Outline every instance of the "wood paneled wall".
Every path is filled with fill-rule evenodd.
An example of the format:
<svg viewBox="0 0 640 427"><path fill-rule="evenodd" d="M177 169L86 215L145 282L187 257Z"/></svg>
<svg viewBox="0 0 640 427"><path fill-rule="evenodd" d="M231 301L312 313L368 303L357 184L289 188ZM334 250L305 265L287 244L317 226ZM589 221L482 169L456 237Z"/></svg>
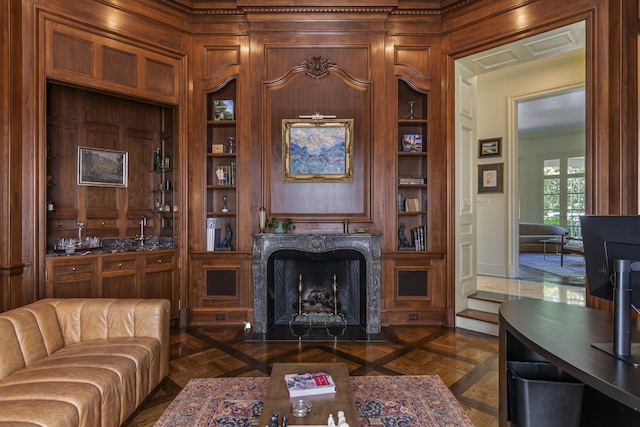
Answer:
<svg viewBox="0 0 640 427"><path fill-rule="evenodd" d="M239 139L252 142L242 170L249 185L239 202L246 213L238 217L242 251L250 252L250 234L257 229L256 209L265 203L276 212L297 215L303 230L339 232L339 217L350 215L357 224L384 233L383 247L393 249L396 230L394 186L384 172L394 167L394 148L390 148L392 119L386 104L393 97L396 72L423 68L434 72L412 76L436 95L430 136L440 141L435 185L440 189L429 198L440 202L435 208L436 240L447 268L435 275L447 291L443 304L449 309L447 323L452 324L453 295L455 171L452 166L454 132L453 65L456 58L575 21L586 19L588 32L587 63L588 212L596 213L638 213L638 2L621 0L578 0L565 4L552 0L442 1L418 2L398 0L354 1L325 8L322 2L311 0L283 6L274 1L248 0L229 2L213 7L209 1L175 2L152 0L125 2L82 0L10 0L0 5L0 80L7 93L0 102L1 174L2 224L0 262L2 273L2 308L25 304L39 296L44 275L44 216L41 211L46 195L45 102L46 78L178 107L176 126L186 179L182 179L185 215L180 220L185 236L194 237L202 215L190 206L202 206L203 191L201 150L203 125L203 91L218 86L229 76L239 77L238 96L250 101L243 113L247 115ZM358 129L359 149L356 160L359 181L346 191L338 186L319 189L309 184L294 203L284 190L286 185L276 179L280 172L277 153L277 123L285 116L316 113L354 115L364 127ZM340 69L318 83L294 73L300 61L317 55L332 59ZM412 59L412 49L428 48L432 68ZM318 193L325 202L322 223L312 206ZM601 306L601 301L590 300L588 305ZM330 212L337 203L339 216Z"/></svg>

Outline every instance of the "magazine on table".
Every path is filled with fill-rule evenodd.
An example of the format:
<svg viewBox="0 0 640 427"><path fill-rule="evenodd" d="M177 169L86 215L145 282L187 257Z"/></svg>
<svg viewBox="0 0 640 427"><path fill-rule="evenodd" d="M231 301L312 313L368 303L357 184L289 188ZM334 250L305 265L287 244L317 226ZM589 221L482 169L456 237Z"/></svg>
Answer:
<svg viewBox="0 0 640 427"><path fill-rule="evenodd" d="M312 373L292 374L286 374L284 377L285 381L290 397L296 397L322 394L335 393L335 384L331 376L326 372L316 372Z"/></svg>

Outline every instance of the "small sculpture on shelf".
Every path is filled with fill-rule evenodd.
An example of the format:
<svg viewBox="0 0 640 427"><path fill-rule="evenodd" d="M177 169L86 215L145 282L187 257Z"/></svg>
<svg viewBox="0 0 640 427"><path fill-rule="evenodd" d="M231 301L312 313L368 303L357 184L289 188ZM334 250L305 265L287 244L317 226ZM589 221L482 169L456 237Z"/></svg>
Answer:
<svg viewBox="0 0 640 427"><path fill-rule="evenodd" d="M228 212L229 209L228 208L227 204L229 200L229 198L227 195L223 195L222 198L223 205L221 211L224 212Z"/></svg>
<svg viewBox="0 0 640 427"><path fill-rule="evenodd" d="M405 224L401 223L398 233L399 243L400 241L399 250L415 250L415 247L411 245L409 241L406 238L404 234L405 230Z"/></svg>
<svg viewBox="0 0 640 427"><path fill-rule="evenodd" d="M409 107L409 112L406 116L405 118L408 119L417 119L417 117L414 112L414 108L416 103L416 101L408 101Z"/></svg>
<svg viewBox="0 0 640 427"><path fill-rule="evenodd" d="M229 224L226 224L225 227L226 234L225 239L221 241L219 246L214 249L217 251L222 251L226 250L230 251L231 250L231 246L232 234L233 236L232 230Z"/></svg>

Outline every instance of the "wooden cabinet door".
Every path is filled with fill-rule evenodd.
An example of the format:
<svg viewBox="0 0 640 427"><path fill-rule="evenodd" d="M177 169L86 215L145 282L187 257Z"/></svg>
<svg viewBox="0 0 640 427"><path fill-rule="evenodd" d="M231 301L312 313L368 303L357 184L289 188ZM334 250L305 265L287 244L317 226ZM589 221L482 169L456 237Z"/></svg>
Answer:
<svg viewBox="0 0 640 427"><path fill-rule="evenodd" d="M140 278L139 268L140 262L138 254L119 254L117 255L106 255L101 258L101 277L99 283L99 296L105 298L139 298Z"/></svg>
<svg viewBox="0 0 640 427"><path fill-rule="evenodd" d="M97 259L94 257L87 257L72 256L68 257L55 257L47 258L46 263L46 276L45 293L47 298L70 298L74 297L87 298L92 298L96 296L96 271Z"/></svg>
<svg viewBox="0 0 640 427"><path fill-rule="evenodd" d="M178 272L177 265L177 251L163 251L161 252L147 253L143 255L144 261L144 268L142 281L141 298L150 299L156 298L167 299L171 302L171 317L175 319L178 315L178 283L177 276Z"/></svg>

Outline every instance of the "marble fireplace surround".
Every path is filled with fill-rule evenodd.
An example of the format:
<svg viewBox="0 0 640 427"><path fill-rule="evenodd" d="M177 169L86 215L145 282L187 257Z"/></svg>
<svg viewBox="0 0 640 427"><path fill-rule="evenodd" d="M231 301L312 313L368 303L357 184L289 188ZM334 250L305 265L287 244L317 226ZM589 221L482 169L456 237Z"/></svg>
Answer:
<svg viewBox="0 0 640 427"><path fill-rule="evenodd" d="M364 257L366 264L366 310L365 329L367 334L376 334L381 331L380 316L380 283L381 269L380 260L380 234L295 234L291 233L275 234L260 233L254 235L253 256L252 270L254 303L253 316L253 332L261 334L266 334L268 325L267 310L268 266L270 256L279 250L296 250L304 252L320 253L346 249L358 251Z"/></svg>

